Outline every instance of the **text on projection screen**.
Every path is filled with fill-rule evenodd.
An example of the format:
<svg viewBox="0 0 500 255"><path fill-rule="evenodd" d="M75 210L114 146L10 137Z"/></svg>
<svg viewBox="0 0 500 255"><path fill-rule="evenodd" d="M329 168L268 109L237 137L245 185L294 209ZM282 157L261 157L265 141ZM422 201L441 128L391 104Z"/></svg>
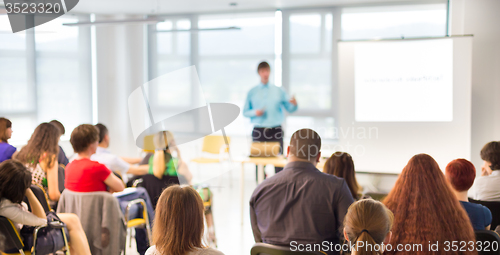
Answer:
<svg viewBox="0 0 500 255"><path fill-rule="evenodd" d="M440 122L453 121L453 41L449 39L434 39L430 40L400 41L394 42L364 42L355 44L355 71L355 120L361 122Z"/></svg>

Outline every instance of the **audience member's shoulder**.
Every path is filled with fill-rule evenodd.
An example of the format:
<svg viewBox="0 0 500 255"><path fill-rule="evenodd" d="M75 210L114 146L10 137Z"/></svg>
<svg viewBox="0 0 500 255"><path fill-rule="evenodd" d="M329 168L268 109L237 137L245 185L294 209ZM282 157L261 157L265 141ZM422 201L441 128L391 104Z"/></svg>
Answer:
<svg viewBox="0 0 500 255"><path fill-rule="evenodd" d="M222 252L212 248L205 248L207 249L202 249L201 252L195 254L198 255L224 255L224 253L222 253Z"/></svg>

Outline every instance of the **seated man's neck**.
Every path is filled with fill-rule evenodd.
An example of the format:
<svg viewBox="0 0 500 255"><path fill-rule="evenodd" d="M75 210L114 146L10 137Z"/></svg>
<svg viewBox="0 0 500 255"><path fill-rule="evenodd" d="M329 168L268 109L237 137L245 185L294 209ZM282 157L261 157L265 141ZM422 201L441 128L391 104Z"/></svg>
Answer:
<svg viewBox="0 0 500 255"><path fill-rule="evenodd" d="M312 160L303 159L296 157L293 155L289 155L288 158L288 162L307 162L313 164L316 168L317 163L318 163L314 157Z"/></svg>
<svg viewBox="0 0 500 255"><path fill-rule="evenodd" d="M102 148L108 148L109 146L110 145L104 142L101 143L99 143L98 146Z"/></svg>

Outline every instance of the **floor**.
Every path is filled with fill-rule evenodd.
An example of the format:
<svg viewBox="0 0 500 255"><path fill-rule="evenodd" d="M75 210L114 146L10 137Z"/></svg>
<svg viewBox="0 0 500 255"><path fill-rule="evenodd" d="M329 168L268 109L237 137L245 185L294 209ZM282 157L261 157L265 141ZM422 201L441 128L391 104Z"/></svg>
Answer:
<svg viewBox="0 0 500 255"><path fill-rule="evenodd" d="M240 195L240 183L241 165L236 163L231 165L233 167L225 166L221 168L226 169L233 169L220 172L221 167L217 165L209 166L211 167L203 166L203 172L199 166L191 166L190 168L194 176L194 182L203 183L208 183L213 193L213 204L212 208L214 216L214 222L218 246L217 249L225 254L238 255L250 254L250 250L254 242L253 236L250 224L249 211L249 207L248 203L251 195L256 186L255 173L255 166L249 164L245 166L244 185L245 189L244 200L244 218L243 225L241 224ZM135 248L135 239L129 244L129 238L127 238L127 255L134 255L138 254ZM273 172L272 167L266 169L266 172Z"/></svg>

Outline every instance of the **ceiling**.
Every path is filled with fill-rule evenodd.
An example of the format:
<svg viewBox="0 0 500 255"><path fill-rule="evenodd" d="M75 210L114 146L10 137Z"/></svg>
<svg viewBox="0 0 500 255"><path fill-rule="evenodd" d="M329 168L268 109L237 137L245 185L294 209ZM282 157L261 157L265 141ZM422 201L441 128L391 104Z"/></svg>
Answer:
<svg viewBox="0 0 500 255"><path fill-rule="evenodd" d="M176 14L199 13L222 12L233 12L253 10L269 10L291 8L306 8L345 5L372 4L394 2L418 2L415 0L80 0L77 6L71 12L103 14ZM236 6L231 6L230 3L236 3ZM420 0L423 2L430 2L427 0Z"/></svg>

